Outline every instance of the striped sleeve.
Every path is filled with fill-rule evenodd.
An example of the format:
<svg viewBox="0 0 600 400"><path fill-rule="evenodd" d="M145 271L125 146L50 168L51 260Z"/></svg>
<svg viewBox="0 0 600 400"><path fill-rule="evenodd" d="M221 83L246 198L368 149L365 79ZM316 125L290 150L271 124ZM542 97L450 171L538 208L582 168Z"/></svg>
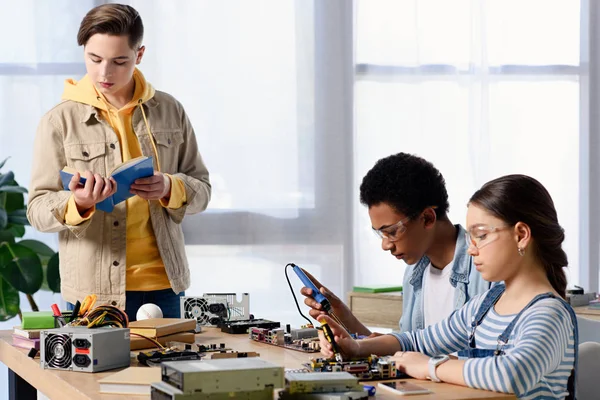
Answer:
<svg viewBox="0 0 600 400"><path fill-rule="evenodd" d="M540 390L545 391L552 397L562 397L560 392L564 391L574 361L573 348L574 343L573 336L574 328L570 316L562 304L557 299L546 299L539 302L523 313L515 327L516 334L513 340L513 346L505 350L505 355L494 357L467 359L463 369L463 375L467 386L507 393L515 393L518 397L529 396ZM557 379L555 386L544 377L552 373L552 379ZM543 380L545 385L540 386Z"/></svg>
<svg viewBox="0 0 600 400"><path fill-rule="evenodd" d="M485 295L485 293L472 299L459 309L455 311L446 319L436 324L428 326L424 329L410 332L396 333L392 333L400 343L403 350L408 351L417 351L429 356L444 354L450 354L466 348L471 319Z"/></svg>

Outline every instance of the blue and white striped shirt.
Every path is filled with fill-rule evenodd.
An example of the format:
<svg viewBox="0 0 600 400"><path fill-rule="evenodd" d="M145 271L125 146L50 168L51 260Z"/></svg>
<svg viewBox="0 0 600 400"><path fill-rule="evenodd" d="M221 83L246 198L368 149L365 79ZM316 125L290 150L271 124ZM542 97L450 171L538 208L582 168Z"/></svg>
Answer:
<svg viewBox="0 0 600 400"><path fill-rule="evenodd" d="M466 384L470 387L514 394L523 399L538 399L543 398L562 399L568 395L567 384L574 362L574 325L568 312L558 299L551 298L539 300L521 315L504 349L505 354L500 356L468 359L464 365L463 374ZM471 328L471 321L485 298L485 293L471 300L445 320L418 331L393 334L399 341L405 351L417 351L430 356L453 353L468 348L468 339ZM492 307L476 330L475 337L477 348L496 350L498 337L517 315L500 316Z"/></svg>

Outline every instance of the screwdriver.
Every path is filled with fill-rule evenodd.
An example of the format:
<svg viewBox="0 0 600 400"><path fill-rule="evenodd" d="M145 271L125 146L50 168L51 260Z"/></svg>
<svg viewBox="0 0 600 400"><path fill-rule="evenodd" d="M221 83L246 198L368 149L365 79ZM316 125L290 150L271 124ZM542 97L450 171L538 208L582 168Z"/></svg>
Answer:
<svg viewBox="0 0 600 400"><path fill-rule="evenodd" d="M330 326L326 322L326 321L322 319L318 321L322 324L316 329L322 329L324 335L327 341L331 344L334 355L337 362L344 362L341 354L341 350L338 344L335 340L335 338Z"/></svg>

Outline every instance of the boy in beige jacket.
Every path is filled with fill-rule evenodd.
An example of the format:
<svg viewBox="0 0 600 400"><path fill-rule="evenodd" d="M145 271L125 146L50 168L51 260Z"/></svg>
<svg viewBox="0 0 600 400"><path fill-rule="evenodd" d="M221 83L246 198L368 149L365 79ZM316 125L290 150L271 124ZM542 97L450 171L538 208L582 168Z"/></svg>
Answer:
<svg viewBox="0 0 600 400"><path fill-rule="evenodd" d="M188 263L185 255L183 233L180 225L184 215L204 211L210 199L211 191L208 172L199 153L193 128L181 104L171 96L152 87L137 68L144 54L142 21L137 11L128 5L106 4L90 10L82 21L78 35L78 43L83 46L87 75L79 81L66 80L62 102L47 113L40 122L34 145L34 159L27 216L32 226L42 232L59 232L61 292L70 304L90 294L97 294L99 304L108 303L125 309L130 319L134 320L138 308L144 303L155 303L162 309L164 317L179 317L179 298L190 283ZM116 181L108 178L109 172L120 163L142 155L153 157L155 172L153 176L137 180L129 189L135 196L117 205L110 214L96 209L95 205L116 192ZM81 171L86 180L85 186L79 183L80 175L75 173L66 192L62 187L59 172L65 165Z"/></svg>

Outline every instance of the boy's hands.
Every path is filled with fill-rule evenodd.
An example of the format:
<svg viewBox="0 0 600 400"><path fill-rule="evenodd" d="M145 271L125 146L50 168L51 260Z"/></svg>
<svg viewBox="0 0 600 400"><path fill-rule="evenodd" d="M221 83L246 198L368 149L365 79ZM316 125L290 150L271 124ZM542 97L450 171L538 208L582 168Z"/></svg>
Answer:
<svg viewBox="0 0 600 400"><path fill-rule="evenodd" d="M90 171L85 171L84 176L86 179L85 185L80 183L81 176L79 172L74 174L69 184L69 189L73 194L75 202L79 213L83 214L92 207L115 193L117 188L117 182L112 178L104 178L98 174L94 174Z"/></svg>
<svg viewBox="0 0 600 400"><path fill-rule="evenodd" d="M319 288L322 295L324 295L328 300L331 306L331 310L335 315L346 327L350 332L359 334L360 335L368 336L372 334L354 315L348 306L339 298L325 287L309 273L303 269L308 278L311 279L315 286ZM324 311L319 303L311 297L312 293L312 289L304 287L299 292L306 297L304 301L305 304L310 307L309 313L311 317L318 320L319 316L329 314Z"/></svg>
<svg viewBox="0 0 600 400"><path fill-rule="evenodd" d="M155 171L154 175L149 177L137 179L130 187L130 192L139 196L146 200L154 200L167 199L170 197L171 189L171 179L166 175L160 172Z"/></svg>
<svg viewBox="0 0 600 400"><path fill-rule="evenodd" d="M343 316L350 312L346 305L333 293L331 292L325 287L309 273L303 269L304 272L320 290L320 291L329 301L333 311L338 317L343 318ZM322 308L321 304L319 303L311 297L313 290L304 286L299 292L306 297L304 303L311 308L309 311L310 316L318 320L319 315L328 315Z"/></svg>
<svg viewBox="0 0 600 400"><path fill-rule="evenodd" d="M334 339L338 345L342 353L343 359L348 359L359 356L360 347L359 343L350 336L346 331L346 330L339 325L332 319L328 316L324 315L319 318L319 320L324 320L330 327L334 335ZM321 353L325 358L332 358L334 354L331 344L327 341L321 329L318 332L320 341Z"/></svg>

